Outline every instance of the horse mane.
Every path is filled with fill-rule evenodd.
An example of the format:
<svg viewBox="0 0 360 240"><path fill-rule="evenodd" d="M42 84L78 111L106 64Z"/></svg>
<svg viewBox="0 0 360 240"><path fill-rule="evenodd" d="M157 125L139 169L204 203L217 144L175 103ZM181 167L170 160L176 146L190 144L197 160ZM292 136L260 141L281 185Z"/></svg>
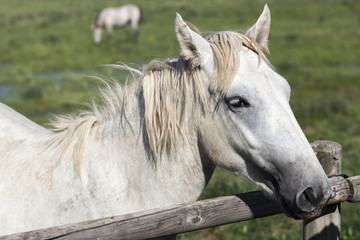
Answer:
<svg viewBox="0 0 360 240"><path fill-rule="evenodd" d="M99 21L100 15L103 9L99 10L95 18L95 21L94 26L97 27L101 27L102 24L99 24Z"/></svg>
<svg viewBox="0 0 360 240"><path fill-rule="evenodd" d="M201 68L194 59L187 59L179 54L178 58L163 60L155 60L139 69L130 68L125 65L116 66L131 71L133 80L123 88L117 83L113 86L107 86L102 92L103 105L93 104L91 110L76 117L60 117L55 121L54 126L57 133L54 142L63 142L63 154L71 144L75 144L73 155L75 169L80 170L84 146L94 126L105 119L113 119L117 117L126 115L125 111L127 102L134 98L134 94L141 98L144 106L139 106L143 114L142 122L147 144L155 159L159 159L164 152L171 153L184 137L183 127L185 122L190 120L184 117L187 110L191 112L195 106L206 107L208 91L212 94L218 94L218 100L221 101L228 90L239 67L240 61L238 54L241 48L245 46L258 54L259 58L264 60L271 66L263 53L266 48L247 36L234 31L225 31L212 34L206 38L210 44L215 55L217 76L209 86L205 86L200 76Z"/></svg>

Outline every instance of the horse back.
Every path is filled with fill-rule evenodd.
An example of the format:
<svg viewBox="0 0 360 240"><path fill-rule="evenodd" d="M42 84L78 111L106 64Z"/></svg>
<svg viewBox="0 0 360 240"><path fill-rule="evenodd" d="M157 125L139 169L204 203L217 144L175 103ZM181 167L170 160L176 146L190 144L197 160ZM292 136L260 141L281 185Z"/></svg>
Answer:
<svg viewBox="0 0 360 240"><path fill-rule="evenodd" d="M0 139L4 138L9 139L17 138L24 135L29 134L29 138L38 134L48 134L52 132L47 129L42 127L9 107L2 103L0 103Z"/></svg>
<svg viewBox="0 0 360 240"><path fill-rule="evenodd" d="M100 26L112 25L113 26L122 26L128 24L128 23L137 24L140 22L142 16L142 12L140 8L137 6L132 4L128 4L118 8L106 8L100 11L96 19L95 25Z"/></svg>

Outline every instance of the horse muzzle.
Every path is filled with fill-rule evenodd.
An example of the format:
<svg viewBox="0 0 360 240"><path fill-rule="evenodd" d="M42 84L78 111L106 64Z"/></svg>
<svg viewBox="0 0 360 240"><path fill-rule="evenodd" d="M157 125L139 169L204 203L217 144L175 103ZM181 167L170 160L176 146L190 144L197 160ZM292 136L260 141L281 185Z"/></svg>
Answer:
<svg viewBox="0 0 360 240"><path fill-rule="evenodd" d="M325 184L325 189L323 185L318 184L306 188L302 190L295 194L291 202L285 199L287 198L281 200L281 203L284 209L286 214L296 219L306 219L313 218L319 216L324 208L331 197L334 197L334 194L331 189L330 184Z"/></svg>

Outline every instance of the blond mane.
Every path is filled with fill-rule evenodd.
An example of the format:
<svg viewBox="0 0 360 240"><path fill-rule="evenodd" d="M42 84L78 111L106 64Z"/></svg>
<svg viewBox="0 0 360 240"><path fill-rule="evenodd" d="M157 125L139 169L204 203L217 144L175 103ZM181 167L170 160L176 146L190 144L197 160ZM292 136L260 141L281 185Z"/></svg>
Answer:
<svg viewBox="0 0 360 240"><path fill-rule="evenodd" d="M227 31L212 34L206 38L210 44L215 55L217 76L209 86L205 86L200 76L201 67L195 59L186 59L181 55L175 59L161 61L157 60L151 62L140 70L134 69L124 66L117 66L126 69L133 73L133 80L123 88L118 84L112 87L108 86L102 93L103 105L93 104L91 111L82 114L78 117L58 118L54 124L55 129L58 133L53 142L63 142L64 153L71 144L75 145L73 155L75 168L79 170L81 166L81 162L84 146L93 126L107 119L119 119L119 115L125 115L124 110L127 103L137 97L143 98L143 106L139 106L139 111L144 112L143 120L145 135L151 152L157 160L164 152L168 153L175 149L177 144L181 144L184 138L183 126L185 121L184 116L185 111L192 111L196 106L206 107L208 91L217 96L219 101L223 99L230 86L239 67L240 61L238 52L245 46L258 54L260 58L270 64L262 52L268 49L250 38L237 32Z"/></svg>

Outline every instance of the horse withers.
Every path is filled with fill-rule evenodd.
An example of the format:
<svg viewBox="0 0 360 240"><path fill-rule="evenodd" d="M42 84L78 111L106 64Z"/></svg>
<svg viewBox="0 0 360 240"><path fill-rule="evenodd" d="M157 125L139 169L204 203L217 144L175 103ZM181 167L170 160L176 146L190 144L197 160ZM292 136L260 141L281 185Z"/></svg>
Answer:
<svg viewBox="0 0 360 240"><path fill-rule="evenodd" d="M267 45L270 28L270 11L266 5L263 12L255 24L244 34L232 31L217 32L205 38L190 28L177 13L175 23L175 30L181 51L178 57L168 60L151 62L140 69L129 69L134 78L124 88L115 83L102 91L103 103L94 103L90 110L77 116L60 117L56 120L53 132L41 127L5 105L0 105L0 235L8 234L123 214L193 201L199 198L210 179L215 167L219 166L245 177L255 184L270 197L278 200L289 215L296 218L310 218L319 214L331 195L331 186L310 145L295 118L289 104L290 88L286 80L273 70L262 50L269 50Z"/></svg>
<svg viewBox="0 0 360 240"><path fill-rule="evenodd" d="M106 8L100 11L97 16L95 21L95 25L92 27L93 31L94 41L97 45L101 42L102 38L102 28L106 28L108 38L110 39L112 37L113 27L122 27L128 25L130 25L134 32L137 43L139 39L139 25L141 21L142 17L142 10L137 6L132 4L128 4L121 7L115 8Z"/></svg>

